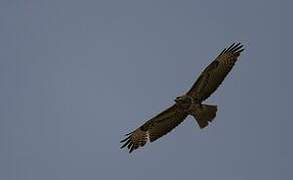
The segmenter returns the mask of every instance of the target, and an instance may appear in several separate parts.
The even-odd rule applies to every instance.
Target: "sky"
[[[155,0],[142,1],[138,0],[49,0],[1,0],[0,7],[0,179],[11,180],[37,180],[124,179],[133,180],[166,179],[170,180],[185,179],[199,179],[203,180],[220,179],[231,180],[264,179],[268,180],[285,179],[292,179],[293,145],[292,119],[289,115],[292,109],[292,58],[290,54],[292,43],[291,2],[266,0],[249,0],[245,1],[229,0],[220,1],[202,0],[193,1]],[[234,42],[244,43],[245,50],[232,71],[218,90],[208,99],[206,103],[219,105],[216,120],[202,131],[190,116],[172,132],[156,141],[130,154],[125,150],[120,150],[120,140],[129,132],[174,103],[174,98],[183,94],[190,88],[200,73],[217,55],[221,50]]]

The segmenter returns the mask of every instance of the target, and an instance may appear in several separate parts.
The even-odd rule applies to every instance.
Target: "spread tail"
[[[213,122],[211,121],[215,118],[217,110],[217,106],[215,105],[210,105],[202,104],[202,105],[196,108],[192,114],[198,123],[200,128],[202,129],[208,126],[209,122]]]

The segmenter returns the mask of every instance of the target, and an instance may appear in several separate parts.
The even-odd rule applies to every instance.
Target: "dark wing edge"
[[[207,66],[193,85],[191,89],[186,93],[189,95],[194,96],[200,94],[202,94],[206,89],[207,87],[209,92],[206,92],[206,94],[202,96],[201,100],[204,100],[208,98],[217,88],[222,82],[227,75],[229,73],[240,55],[241,52],[244,51],[243,45],[240,43],[234,43],[227,48],[223,49],[219,55],[218,55],[214,61]],[[210,78],[216,82],[210,87],[209,86],[208,88],[210,82],[209,83]]]
[[[187,116],[187,114],[179,111],[176,106],[177,105],[174,105],[159,114],[145,123],[141,126],[132,132],[125,135],[127,137],[119,142],[121,143],[125,143],[121,146],[121,149],[125,147],[129,148],[129,153],[130,153],[134,150],[144,146],[147,142],[152,142],[168,133],[169,132],[181,123]]]
[[[240,43],[235,43],[231,44],[226,50],[226,48],[222,50],[222,52],[220,53],[216,59],[217,61],[217,58],[218,58],[224,54],[230,53],[234,55],[238,55],[237,57],[239,56],[241,52],[245,50],[243,47],[244,46]]]

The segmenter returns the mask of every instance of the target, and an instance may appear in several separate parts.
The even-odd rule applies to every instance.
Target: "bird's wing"
[[[126,145],[129,150],[129,154],[130,153],[134,150],[145,145],[148,141],[152,142],[166,134],[176,127],[178,125],[186,118],[187,114],[179,110],[176,106],[177,105],[173,105],[145,123],[143,125],[132,132],[126,135],[127,136],[123,141],[122,139],[121,143],[125,143],[120,147],[122,148],[126,147]]]
[[[189,95],[197,98],[201,101],[203,101],[209,97],[220,85],[223,81],[229,72],[230,72],[241,53],[244,49],[242,47],[244,46],[239,43],[237,44],[233,43],[231,46],[221,52],[213,62],[206,67],[192,87],[187,93]]]

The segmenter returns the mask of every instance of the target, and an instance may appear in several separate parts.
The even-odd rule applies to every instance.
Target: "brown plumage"
[[[223,50],[212,63],[207,66],[193,85],[192,87],[185,95],[177,97],[175,100],[176,103],[167,109],[151,119],[138,128],[132,132],[126,135],[127,137],[120,142],[124,143],[121,148],[127,147],[130,153],[134,150],[145,145],[148,141],[152,142],[161,137],[169,132],[181,123],[188,115],[192,115],[198,123],[201,129],[206,127],[215,118],[217,110],[217,105],[212,105],[202,104],[202,102],[208,98],[220,85],[231,70],[243,50],[243,45],[233,43],[231,46]]]

